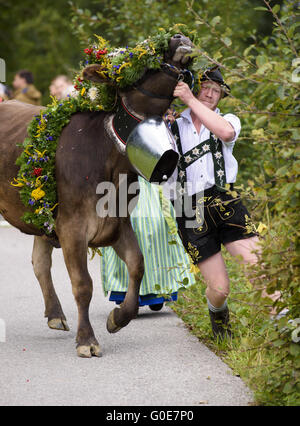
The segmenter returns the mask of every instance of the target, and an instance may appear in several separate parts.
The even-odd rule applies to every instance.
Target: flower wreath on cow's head
[[[55,209],[57,205],[57,199],[55,173],[55,159],[57,144],[62,130],[70,121],[72,114],[85,111],[113,111],[117,103],[117,89],[132,85],[142,77],[145,69],[159,69],[162,65],[164,53],[167,49],[170,38],[175,34],[182,31],[180,27],[184,27],[184,33],[192,39],[195,34],[187,30],[185,25],[178,24],[168,30],[160,29],[157,35],[151,37],[131,48],[113,48],[101,37],[97,35],[97,42],[84,50],[86,58],[81,65],[81,70],[75,79],[76,96],[70,96],[65,100],[59,101],[52,97],[52,103],[32,120],[27,128],[28,136],[22,144],[24,150],[16,162],[20,167],[18,175],[11,184],[20,188],[20,197],[26,207],[31,207],[31,211],[27,211],[22,218],[26,223],[34,225],[49,235],[55,230]],[[89,80],[83,80],[83,71],[86,66],[93,64],[101,65],[100,71],[102,79],[115,84],[95,83]]]

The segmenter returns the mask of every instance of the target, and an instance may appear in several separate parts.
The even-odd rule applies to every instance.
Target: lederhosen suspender
[[[225,166],[221,140],[210,132],[210,138],[200,143],[192,149],[183,154],[182,149],[179,130],[177,121],[175,120],[171,127],[172,132],[174,136],[180,156],[178,164],[178,177],[177,179],[181,187],[180,191],[182,196],[186,192],[185,183],[186,181],[187,183],[186,172],[187,167],[206,154],[211,152],[214,164],[214,168],[215,184],[220,190],[224,190],[226,182]]]

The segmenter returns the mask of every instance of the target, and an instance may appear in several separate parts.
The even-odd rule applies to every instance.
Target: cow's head
[[[125,101],[135,112],[144,116],[161,115],[166,111],[173,99],[173,92],[178,80],[183,78],[183,72],[191,62],[189,55],[192,51],[193,45],[189,38],[181,34],[175,34],[170,38],[167,49],[163,54],[163,58],[160,69],[151,70],[145,69],[141,78],[132,85],[122,89],[118,89],[119,94]],[[94,64],[86,67],[83,71],[83,78],[97,83],[116,84],[108,78],[102,65],[98,64]]]
[[[190,60],[189,54],[192,52],[193,44],[189,38],[181,34],[175,34],[170,40],[168,49],[165,53],[165,62],[171,62],[179,67],[187,64]]]

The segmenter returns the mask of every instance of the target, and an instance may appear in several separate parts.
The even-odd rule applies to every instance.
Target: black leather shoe
[[[210,309],[209,312],[212,328],[213,333],[215,338],[219,338],[223,339],[228,337],[232,337],[231,327],[229,323],[229,311],[227,306],[226,309],[223,310],[219,312],[212,312]]]
[[[160,311],[163,307],[164,303],[159,303],[161,304],[157,304],[149,305],[149,308],[153,311]]]

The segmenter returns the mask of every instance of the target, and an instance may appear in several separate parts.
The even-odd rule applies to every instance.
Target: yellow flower
[[[57,207],[59,203],[56,203],[51,209],[50,207],[50,211],[54,210],[56,207],[56,205]]]
[[[99,71],[101,70],[96,70],[96,73],[99,74],[101,78],[106,79],[108,78],[107,73],[107,72],[108,71],[104,70]]]
[[[94,35],[98,40],[98,47],[99,49],[103,49],[108,43],[104,38],[95,34]]]
[[[86,90],[84,86],[81,91],[81,96],[83,96]]]
[[[37,132],[35,137],[39,137],[41,134],[41,133],[45,131],[47,124],[46,126],[46,122],[43,116],[43,114],[41,111],[40,119],[40,123],[37,127]]]
[[[25,185],[18,180],[19,179],[14,178],[15,183],[16,182],[15,184],[12,180],[11,184],[12,186],[17,187],[22,187]]]
[[[146,49],[145,51],[145,48],[139,45],[137,46],[132,50],[136,52],[140,52],[140,53],[138,57],[139,60],[143,55],[144,55],[148,53]]]
[[[143,49],[140,49],[141,52],[138,58],[139,59],[144,55],[148,53],[147,50]]]
[[[190,272],[194,274],[200,273],[199,272],[199,268],[195,265],[192,263],[190,263]]]
[[[30,156],[32,155],[28,150],[28,148],[33,147],[33,145],[28,145],[24,150],[25,153]]]
[[[17,187],[21,187],[25,185],[23,184],[28,182],[28,181],[25,177],[23,173],[21,178],[14,178],[14,181],[18,183],[11,182],[11,185]]]
[[[36,187],[40,187],[40,188],[44,185],[41,185],[41,182],[40,182],[42,178],[42,176],[38,176],[36,179],[35,184]]]
[[[258,233],[263,235],[267,230],[268,229],[267,225],[263,224],[265,223],[260,222],[257,228],[257,231]]]
[[[38,187],[38,188],[32,191],[31,196],[36,200],[38,200],[44,197],[45,193],[41,188],[42,187]]]
[[[43,152],[38,151],[40,150],[35,149],[34,150],[38,155],[38,157],[42,158],[44,155],[46,151],[45,149]]]
[[[117,72],[119,75],[121,71],[121,70],[127,66],[131,66],[131,64],[127,62],[124,62],[120,67]]]
[[[50,97],[52,101],[52,105],[50,106],[57,106],[58,105],[58,101],[56,97],[51,95],[50,96]]]

